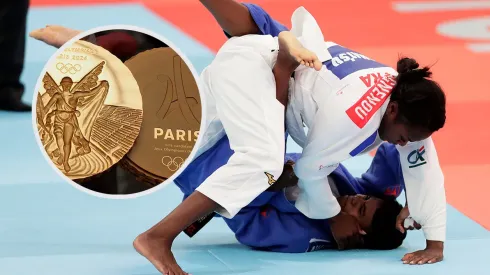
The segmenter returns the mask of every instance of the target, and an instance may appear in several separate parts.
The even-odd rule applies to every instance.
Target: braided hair
[[[429,67],[420,68],[416,60],[411,58],[403,57],[397,63],[397,70],[399,74],[396,78],[396,84],[392,91],[390,102],[397,102],[399,110],[397,118],[397,121],[409,124],[409,125],[422,128],[434,132],[440,129],[444,126],[446,119],[446,99],[445,94],[439,84],[431,79],[432,73]]]

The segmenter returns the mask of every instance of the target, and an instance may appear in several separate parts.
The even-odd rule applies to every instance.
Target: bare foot
[[[295,36],[291,33],[287,31],[284,31],[279,34],[278,38],[279,42],[279,50],[278,59],[289,59],[289,63],[292,65],[296,63],[296,67],[300,64],[308,67],[313,68],[318,71],[322,68],[322,64],[318,58],[316,54],[305,48],[301,44]],[[283,61],[287,62],[284,60],[280,60]]]
[[[170,275],[187,275],[188,273],[184,272],[179,266],[176,261],[171,251],[171,243],[164,239],[158,238],[154,238],[150,237],[148,233],[145,232],[137,237],[134,241],[133,245],[137,252],[143,256],[155,266],[155,267],[160,273]]]
[[[54,25],[48,25],[44,28],[38,29],[33,31],[28,35],[51,46],[58,48],[64,44],[77,35],[81,33],[80,31],[70,29],[62,26]]]

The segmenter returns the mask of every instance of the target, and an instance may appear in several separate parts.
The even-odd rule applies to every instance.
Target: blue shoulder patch
[[[340,79],[342,79],[349,75],[361,70],[375,68],[390,67],[375,61],[363,55],[344,47],[336,45],[329,48],[328,50],[332,57],[332,59],[327,61],[323,63],[327,68],[329,70]]]
[[[377,131],[370,136],[360,144],[353,150],[349,153],[352,157],[353,157],[361,153],[362,152],[376,141],[377,133]]]

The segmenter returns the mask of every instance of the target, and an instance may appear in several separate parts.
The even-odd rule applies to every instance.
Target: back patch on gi
[[[349,75],[361,70],[365,69],[387,67],[389,67],[385,65],[377,62],[363,55],[344,47],[336,45],[329,48],[328,50],[332,57],[332,59],[327,61],[323,63],[332,73],[340,79],[342,79]]]

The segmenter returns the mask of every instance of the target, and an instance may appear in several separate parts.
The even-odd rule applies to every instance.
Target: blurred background
[[[488,65],[490,61],[490,1],[307,0],[249,0],[264,8],[277,20],[290,27],[290,16],[297,7],[303,6],[312,13],[322,28],[325,38],[348,47],[374,59],[394,66],[399,55],[414,57],[423,65],[433,65],[434,78],[441,83],[447,94],[448,120],[445,128],[433,136],[445,174],[448,204],[448,237],[444,262],[433,266],[406,267],[398,261],[405,253],[425,247],[421,232],[411,232],[403,247],[391,252],[353,251],[346,252],[326,251],[302,255],[291,255],[254,252],[238,245],[221,220],[215,220],[191,240],[181,235],[176,244],[176,257],[185,269],[194,274],[309,274],[351,271],[360,274],[437,274],[486,273],[490,242],[490,217],[487,197],[490,192],[490,128],[490,81]],[[150,264],[133,252],[131,244],[134,237],[163,217],[180,202],[181,194],[172,184],[150,195],[132,200],[107,200],[87,195],[69,185],[55,173],[43,158],[34,138],[30,112],[0,112],[0,274],[157,274]],[[27,33],[50,24],[83,30],[104,25],[127,24],[149,29],[167,38],[189,58],[199,73],[209,63],[226,38],[213,18],[197,0],[152,0],[142,1],[120,0],[31,0],[25,29]],[[15,51],[22,51],[23,45],[13,39],[24,36],[26,44],[20,83],[24,85],[23,102],[32,103],[34,88],[45,63],[56,50],[28,37],[22,32],[23,8],[12,8],[25,0],[3,0],[0,5],[1,67],[3,76],[14,69],[4,61]],[[362,173],[369,165],[370,155],[351,160],[345,164],[357,174]],[[287,150],[298,153],[299,148],[290,142]]]

